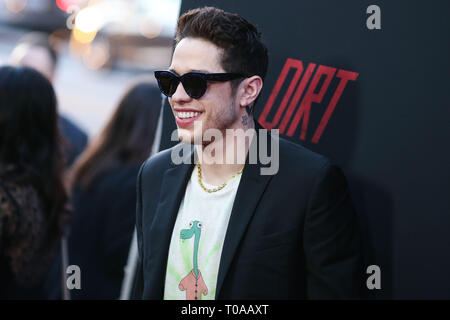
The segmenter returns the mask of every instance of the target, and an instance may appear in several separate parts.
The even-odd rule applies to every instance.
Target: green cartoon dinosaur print
[[[206,296],[208,293],[208,289],[203,279],[201,272],[198,267],[198,254],[201,232],[202,227],[202,223],[198,221],[192,221],[189,225],[189,229],[182,229],[180,233],[180,239],[184,240],[194,238],[193,259],[193,268],[180,282],[178,286],[181,291],[186,291],[186,300],[201,300],[202,294]]]

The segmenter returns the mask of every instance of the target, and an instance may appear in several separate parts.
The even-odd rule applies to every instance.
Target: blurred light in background
[[[109,45],[104,42],[97,42],[89,46],[83,53],[82,59],[85,65],[89,68],[95,70],[99,69],[105,66],[109,59]]]
[[[154,20],[148,18],[141,21],[140,20],[139,30],[142,35],[147,38],[154,38],[160,35],[160,34],[162,30],[162,25],[158,23]]]
[[[45,32],[49,34],[57,33],[59,39],[68,44],[70,56],[80,61],[89,68],[97,69],[103,63],[102,68],[118,67],[128,69],[152,69],[164,67],[169,63],[173,38],[181,4],[181,0],[0,0],[0,22],[26,29]],[[88,61],[94,59],[93,63]]]
[[[104,67],[117,60],[124,59],[133,60],[144,55],[138,52],[153,47],[156,52],[160,52],[161,42],[146,42],[145,39],[166,38],[162,46],[170,47],[174,33],[181,2],[180,0],[92,0],[84,3],[84,7],[76,14],[74,27],[71,34],[69,47],[72,57],[81,58],[87,67],[96,69]],[[70,1],[66,0],[62,6],[74,5],[74,0]]]
[[[75,41],[76,41],[83,44],[92,42],[94,39],[97,33],[97,29],[92,30],[94,31],[88,32],[82,31],[82,30],[76,27],[76,29],[75,27],[72,34],[73,36]]]
[[[61,11],[67,12],[68,11],[70,7],[75,5],[79,6],[83,3],[87,1],[84,0],[56,0],[56,4]]]
[[[170,62],[176,25],[181,5],[181,0],[0,0],[0,64],[9,63],[11,54],[21,38],[30,32],[37,31],[49,35],[49,41],[59,54],[58,63],[54,84],[58,97],[60,112],[85,129],[90,136],[96,135],[116,106],[126,84],[137,76],[150,74],[153,70],[167,68]]]
[[[11,13],[16,14],[20,12],[25,8],[27,4],[27,0],[5,0],[5,5],[6,7]]]
[[[75,28],[84,33],[92,33],[98,31],[99,28],[103,26],[105,19],[106,21],[106,16],[107,12],[103,11],[103,8],[98,6],[88,6],[79,12],[76,17],[75,24]]]

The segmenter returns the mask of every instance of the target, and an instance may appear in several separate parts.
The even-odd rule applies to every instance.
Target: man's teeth
[[[195,117],[201,113],[199,112],[178,112],[177,115],[179,118],[184,119]]]

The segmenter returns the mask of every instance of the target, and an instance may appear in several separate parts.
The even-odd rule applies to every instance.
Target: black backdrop
[[[269,50],[270,61],[268,73],[256,111],[258,121],[266,127],[284,128],[281,135],[329,157],[342,167],[348,179],[364,235],[364,250],[366,265],[376,264],[381,267],[381,290],[376,290],[374,297],[384,299],[450,299],[450,100],[449,96],[450,56],[450,1],[421,1],[309,0],[299,1],[277,0],[244,1],[240,0],[215,1],[183,0],[181,12],[200,6],[210,5],[241,14],[259,27]],[[161,149],[171,146],[170,134],[176,125],[166,103]],[[369,30],[366,25],[368,5],[378,5],[381,10],[381,29]],[[313,141],[319,126],[327,112],[330,116],[318,141]],[[285,69],[285,82],[280,81],[278,95],[274,89],[286,63],[291,63],[294,67]],[[302,86],[302,79],[306,79],[304,91],[299,90],[298,103],[294,102],[296,90]],[[284,100],[285,108],[275,116]],[[291,85],[294,90],[291,96],[287,94]],[[301,138],[302,126],[306,130]],[[268,101],[273,92],[273,102]]]

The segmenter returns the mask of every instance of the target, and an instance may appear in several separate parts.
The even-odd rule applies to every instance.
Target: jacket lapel
[[[165,171],[161,187],[160,197],[157,206],[154,220],[150,228],[150,235],[149,244],[151,248],[149,252],[149,265],[151,269],[149,276],[152,280],[149,287],[152,293],[152,299],[163,299],[165,277],[169,248],[173,229],[181,202],[183,198],[187,185],[193,169],[193,164],[178,164],[170,168]]]
[[[262,166],[259,160],[259,156],[256,164],[249,164],[249,156],[247,155],[246,163],[237,192],[233,206],[232,211],[223,246],[219,268],[216,292],[216,300],[218,298],[231,263],[249,223],[253,215],[261,197],[266,187],[272,176],[270,175],[261,175],[260,170]],[[263,129],[260,125],[256,123],[256,139],[253,139],[252,143],[258,143],[262,137],[259,133],[259,129]],[[267,138],[268,150],[270,150],[270,134]]]

